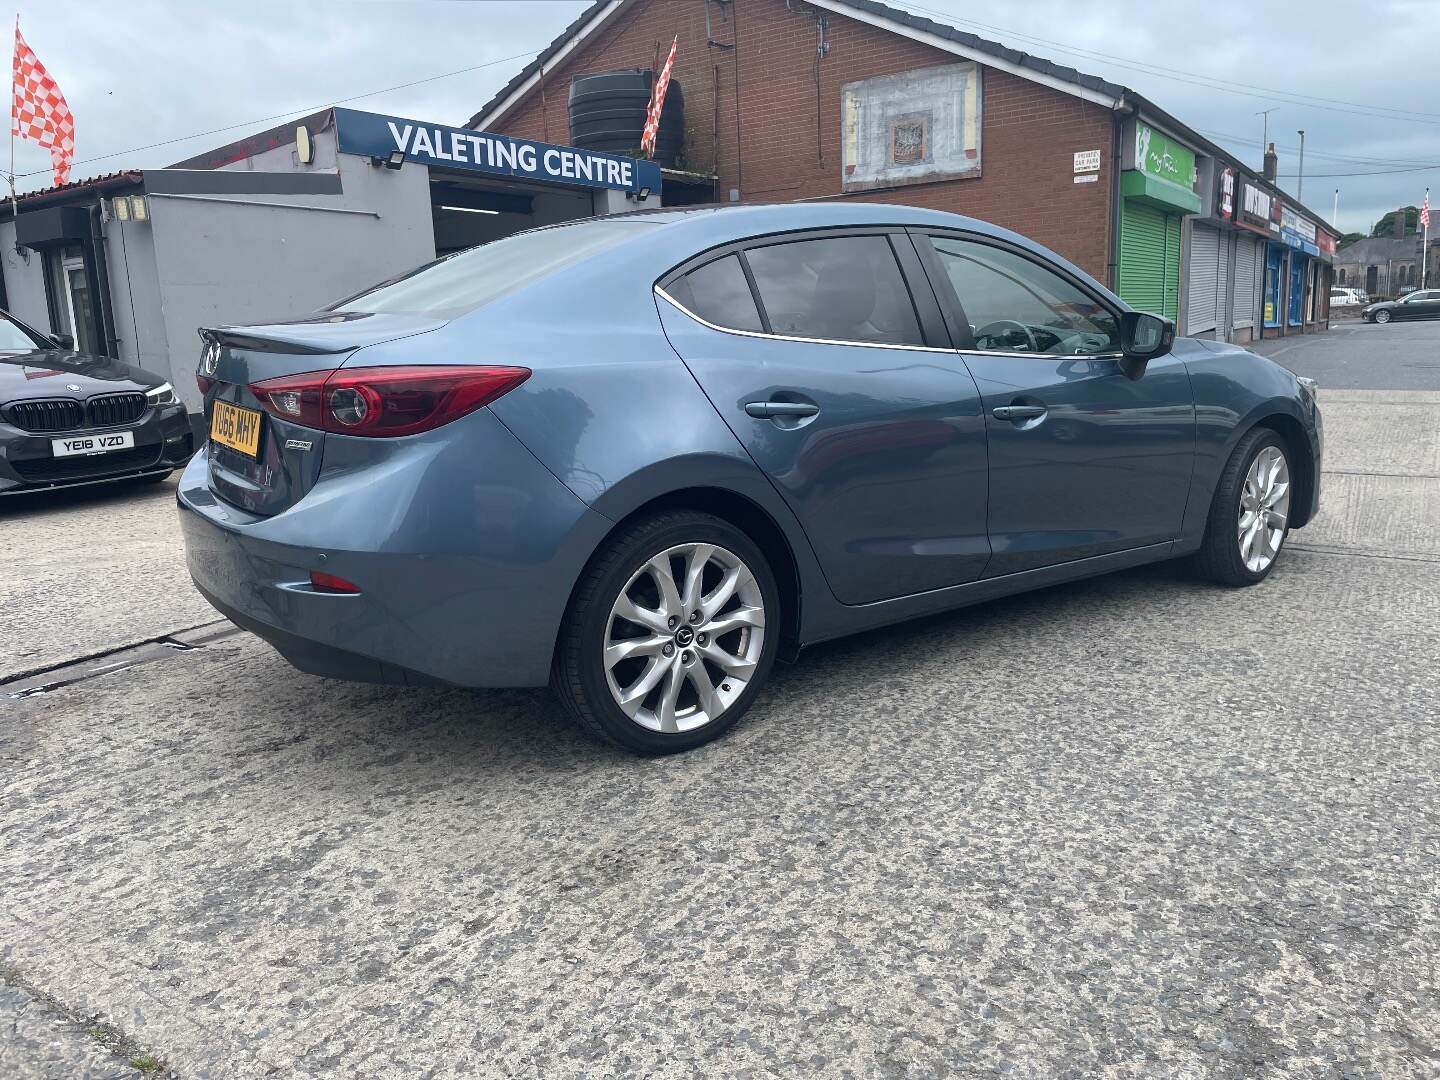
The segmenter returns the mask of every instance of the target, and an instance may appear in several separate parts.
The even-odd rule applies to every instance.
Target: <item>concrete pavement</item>
[[[239,634],[0,705],[0,960],[26,1010],[54,1009],[51,1063],[95,1052],[85,1024],[102,1021],[126,1039],[116,1069],[148,1052],[183,1076],[611,1076],[1420,1077],[1440,1074],[1440,665],[1439,392],[1324,392],[1328,445],[1324,510],[1259,589],[1215,590],[1166,565],[1054,589],[823,646],[788,668],[731,738],[680,758],[640,762],[581,740],[545,692],[415,691],[334,683],[297,674],[255,639]],[[111,547],[140,532],[157,575],[179,555],[171,508],[161,494],[119,498],[91,529]],[[0,602],[28,595],[28,561],[53,559],[51,517],[5,520],[7,536],[47,530],[0,570]],[[197,611],[179,594],[142,606],[133,641],[189,626]],[[80,637],[50,605],[29,606],[47,648],[68,657]],[[63,595],[124,620],[104,577]],[[71,1075],[22,1052],[0,1062],[7,1076]]]

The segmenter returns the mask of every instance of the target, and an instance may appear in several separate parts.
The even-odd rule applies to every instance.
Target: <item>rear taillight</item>
[[[252,384],[248,387],[266,411],[281,419],[333,433],[377,437],[404,436],[437,428],[490,403],[526,380],[532,374],[526,367],[488,366],[404,366],[325,370],[286,376]]]
[[[216,380],[203,375],[197,374],[196,381],[202,397],[206,396],[214,385]]]

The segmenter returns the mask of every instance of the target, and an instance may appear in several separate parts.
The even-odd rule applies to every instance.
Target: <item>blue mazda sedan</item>
[[[1172,323],[1129,307],[1073,265],[1018,235],[979,221],[912,208],[858,202],[649,212],[541,228],[450,256],[295,322],[207,330],[199,372],[211,438],[184,472],[178,494],[190,572],[216,609],[309,673],[369,681],[485,687],[551,685],[584,730],[642,754],[694,748],[731,728],[762,690],[773,662],[817,641],[1089,575],[1186,555],[1203,575],[1225,585],[1254,585],[1271,573],[1289,531],[1310,522],[1318,506],[1321,423],[1313,383],[1239,347],[1175,337]]]

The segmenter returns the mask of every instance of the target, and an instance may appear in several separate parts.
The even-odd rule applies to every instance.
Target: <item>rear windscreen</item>
[[[442,258],[332,306],[327,310],[373,313],[400,313],[452,318],[478,308],[506,292],[532,282],[636,235],[647,226],[642,221],[590,220],[523,232]]]

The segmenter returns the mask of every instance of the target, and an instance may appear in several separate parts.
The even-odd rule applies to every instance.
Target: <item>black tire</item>
[[[1372,317],[1372,321],[1378,324],[1387,324],[1393,320],[1390,312],[1386,310],[1379,311]]]
[[[667,511],[632,523],[610,537],[590,561],[577,584],[558,638],[551,686],[584,733],[642,755],[660,755],[692,749],[720,737],[736,725],[766,683],[775,657],[782,623],[779,591],[765,555],[749,536],[723,519],[696,510]],[[610,625],[612,606],[633,575],[654,556],[676,546],[695,543],[714,544],[737,556],[752,573],[763,600],[766,627],[755,669],[742,693],[717,717],[692,730],[669,733],[647,729],[623,711],[609,688],[603,655]]]
[[[1237,444],[1222,474],[1213,498],[1200,551],[1193,557],[1192,566],[1201,577],[1220,584],[1235,587],[1252,586],[1264,580],[1278,562],[1289,534],[1288,526],[1274,558],[1261,570],[1253,571],[1244,563],[1236,533],[1241,498],[1247,473],[1253,461],[1266,446],[1276,447],[1284,455],[1293,485],[1295,472],[1289,449],[1277,432],[1267,428],[1255,428],[1244,435]]]

